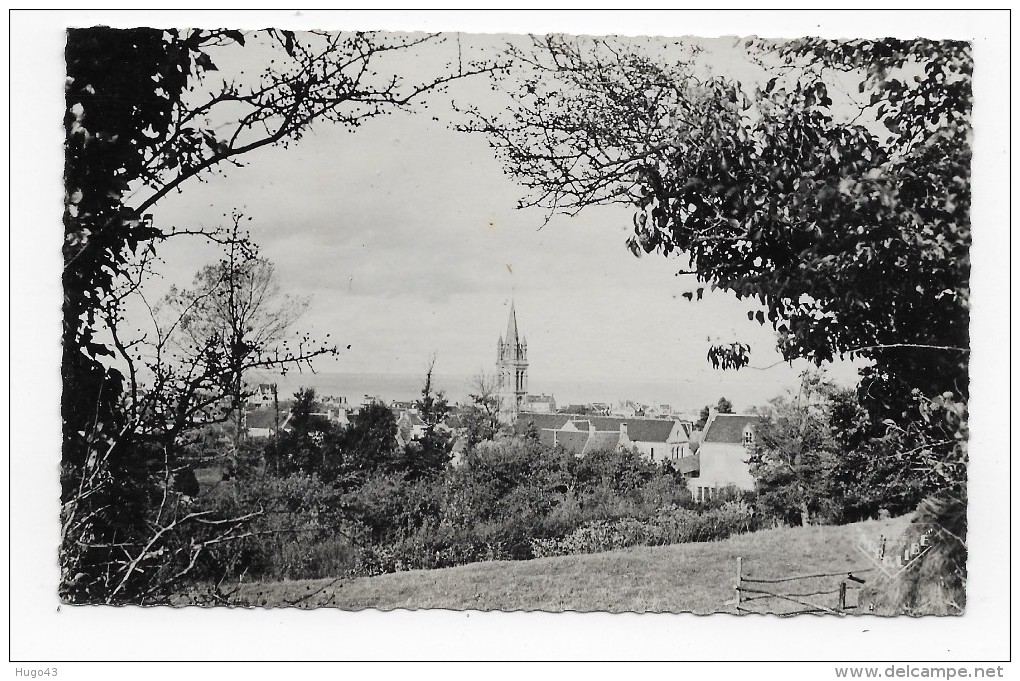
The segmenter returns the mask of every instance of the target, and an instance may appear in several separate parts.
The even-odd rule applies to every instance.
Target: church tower
[[[505,338],[501,336],[498,343],[497,369],[499,376],[500,410],[508,420],[514,420],[522,408],[527,391],[527,339],[519,336],[514,306],[512,301]]]

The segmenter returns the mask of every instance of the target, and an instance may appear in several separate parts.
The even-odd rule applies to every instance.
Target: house
[[[588,405],[574,404],[569,404],[558,411],[565,414],[580,414],[593,413],[593,410]]]
[[[555,399],[552,395],[538,394],[526,394],[523,399],[522,406],[523,411],[538,413],[553,413],[557,412]]]
[[[641,405],[631,400],[625,400],[617,403],[617,405],[612,408],[611,414],[615,416],[627,417],[631,418],[637,416],[641,411]]]
[[[646,416],[660,418],[667,418],[676,416],[671,405],[669,404],[660,404],[658,405],[653,405],[647,406],[644,410],[644,415]]]
[[[325,396],[314,405],[314,414],[320,414],[325,416],[326,420],[331,423],[338,424],[345,427],[349,425],[354,414],[354,410],[350,405],[346,397]]]
[[[462,434],[455,434],[452,438],[450,455],[451,454],[450,466],[458,466],[463,463],[465,454],[467,450],[467,437]]]
[[[248,398],[247,403],[252,406],[272,406],[277,398],[277,385],[265,383],[259,385],[252,396]]]
[[[289,414],[282,414],[272,407],[260,407],[253,409],[246,409],[243,413],[245,431],[250,438],[265,439],[272,437],[278,429],[282,429]]]
[[[551,432],[552,438],[551,445],[555,447],[557,446],[576,456],[582,456],[594,449],[588,445],[591,437],[591,432],[587,430],[583,431],[575,430],[555,430]],[[617,442],[608,443],[608,448],[614,448]]]
[[[397,441],[401,446],[405,446],[410,442],[419,440],[424,437],[427,429],[424,422],[417,413],[407,411],[403,411],[397,419]]]
[[[292,428],[291,424],[292,410],[294,406],[294,400],[287,400],[274,405],[258,406],[253,409],[246,409],[244,413],[245,430],[250,438],[263,439],[271,437],[279,431],[290,432]],[[349,425],[352,411],[348,406],[345,398],[328,397],[312,403],[309,415],[309,423],[316,432],[323,432],[333,425],[345,426]]]
[[[689,431],[682,421],[671,419],[633,418],[620,425],[621,437],[621,447],[632,446],[654,462],[669,460],[675,461],[685,456],[689,449]]]
[[[392,400],[389,405],[392,411],[399,415],[399,413],[407,411],[407,412],[418,413],[417,401],[412,401]]]
[[[356,413],[365,408],[374,404],[387,404],[380,397],[366,394],[364,394],[353,410]]]
[[[680,420],[668,419],[629,418],[580,414],[520,413],[519,419],[530,423],[538,432],[539,440],[548,446],[559,446],[576,455],[581,456],[600,449],[634,448],[654,462],[680,459],[688,452],[689,429]]]
[[[749,467],[749,448],[755,443],[755,429],[759,416],[752,414],[721,414],[712,410],[704,429],[701,442],[696,454],[681,459],[677,468],[687,477],[688,488],[698,501],[708,501],[717,490],[729,486],[745,490],[754,490],[755,483]]]

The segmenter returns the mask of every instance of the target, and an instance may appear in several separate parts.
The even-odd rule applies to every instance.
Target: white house
[[[620,425],[621,436],[620,447],[634,447],[654,462],[679,459],[688,451],[689,443],[688,431],[680,420],[634,418]]]
[[[745,490],[754,490],[755,484],[750,471],[748,461],[750,455],[749,448],[755,442],[755,427],[759,417],[752,414],[721,414],[713,411],[705,426],[701,442],[696,454],[680,461],[680,469],[688,478],[688,488],[698,501],[708,501],[719,489],[730,486]]]

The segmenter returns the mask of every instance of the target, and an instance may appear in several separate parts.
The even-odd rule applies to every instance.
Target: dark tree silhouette
[[[707,404],[700,412],[698,420],[693,427],[697,430],[703,430],[709,418],[712,407]],[[731,402],[725,397],[721,397],[716,404],[715,409],[718,413],[727,414],[733,413],[733,407]]]
[[[445,468],[451,459],[452,442],[450,434],[442,427],[449,412],[449,405],[444,393],[433,388],[433,373],[436,359],[433,355],[428,364],[420,398],[416,403],[420,417],[425,425],[425,432],[422,438],[407,444],[404,456],[404,473],[408,480],[416,480],[440,471]]]

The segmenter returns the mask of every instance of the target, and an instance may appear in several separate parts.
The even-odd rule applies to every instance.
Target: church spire
[[[508,320],[507,333],[506,331],[505,341],[512,348],[516,348],[519,342],[518,339],[518,330],[514,302],[512,301]]]

